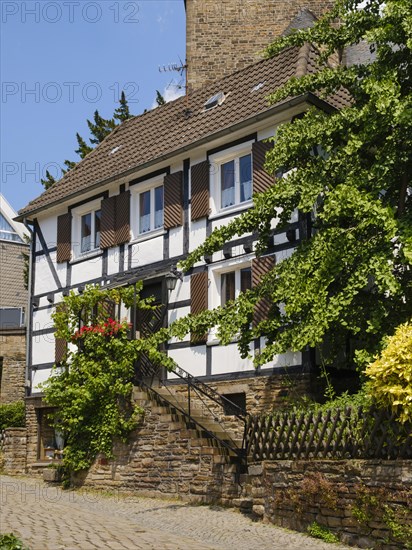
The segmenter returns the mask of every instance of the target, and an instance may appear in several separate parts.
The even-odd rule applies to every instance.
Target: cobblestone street
[[[230,550],[248,550],[331,549],[331,545],[300,534],[252,521],[235,511],[212,506],[196,506],[174,501],[136,497],[114,492],[110,495],[86,491],[65,491],[33,478],[1,476],[1,498],[0,533],[12,532],[21,538],[32,550],[87,549],[174,550]],[[332,545],[336,549],[345,549],[343,545]]]

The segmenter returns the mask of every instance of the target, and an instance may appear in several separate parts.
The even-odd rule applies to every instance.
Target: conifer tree
[[[97,109],[94,114],[94,123],[87,119],[87,124],[91,133],[94,137],[89,139],[91,144],[97,145],[101,143],[111,132],[116,126],[116,124],[113,118],[109,119],[104,119],[99,113]]]
[[[166,104],[166,101],[163,96],[159,91],[160,90],[156,90],[156,102],[158,106],[162,106],[162,105]]]
[[[84,159],[87,154],[93,150],[93,148],[88,145],[87,144],[83,138],[78,134],[80,133],[76,133],[76,138],[78,143],[78,147],[79,148],[74,151],[79,155],[81,159]]]
[[[119,103],[120,104],[118,108],[116,108],[113,117],[114,119],[119,121],[119,123],[120,123],[131,118],[132,118],[133,115],[131,115],[130,111],[124,91],[122,91]]]

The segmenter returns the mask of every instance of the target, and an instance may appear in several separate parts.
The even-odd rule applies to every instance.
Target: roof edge
[[[95,183],[87,188],[88,192],[133,174],[138,170],[143,170],[185,152],[190,151],[206,143],[232,133],[248,126],[253,122],[264,120],[275,114],[294,106],[305,103],[310,103],[326,111],[333,112],[338,110],[326,101],[318,97],[311,92],[309,92],[284,101],[273,106],[259,114],[255,115],[236,124],[204,137],[180,148],[150,160],[143,164],[129,169],[125,171]],[[50,208],[64,203],[79,196],[84,194],[86,190],[82,189],[53,202],[47,205],[36,208],[23,214],[18,214],[14,220],[21,221],[32,219],[32,216]]]

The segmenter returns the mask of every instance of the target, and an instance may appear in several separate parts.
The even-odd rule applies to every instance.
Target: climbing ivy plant
[[[135,362],[143,351],[155,362],[159,353],[155,347],[140,339],[131,339],[131,326],[126,320],[117,321],[109,316],[107,305],[111,304],[129,309],[135,304],[139,309],[152,309],[151,300],[143,300],[138,297],[142,284],[137,282],[136,286],[111,290],[103,290],[96,286],[88,286],[82,294],[70,293],[57,308],[53,316],[56,330],[55,337],[64,339],[68,344],[66,359],[54,367],[53,374],[43,387],[46,403],[57,408],[53,418],[56,426],[65,436],[64,464],[70,472],[86,469],[90,466],[98,453],[102,453],[109,458],[113,456],[113,444],[115,440],[126,440],[131,431],[135,428],[138,420],[143,411],[132,402],[132,393]]]

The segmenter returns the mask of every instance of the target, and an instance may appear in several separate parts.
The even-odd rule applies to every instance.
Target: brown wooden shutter
[[[272,256],[267,256],[255,258],[252,261],[252,287],[257,286],[265,275],[276,265],[276,258],[273,254]],[[270,309],[272,304],[269,298],[263,298],[256,304],[254,314],[253,321],[254,327],[260,322],[267,318]]]
[[[166,175],[164,179],[164,228],[167,229],[180,226],[183,224],[183,191],[182,187],[183,181],[183,172],[181,171],[176,173]]]
[[[191,302],[191,313],[195,315],[200,313],[208,308],[208,272],[201,272],[192,275],[190,280]],[[207,334],[201,335],[193,333],[191,335],[191,343],[205,343],[207,340]]]
[[[126,191],[116,196],[115,221],[115,244],[119,245],[129,241],[130,239],[130,191]]]
[[[65,214],[57,217],[57,262],[60,263],[70,261],[71,257],[71,213]]]
[[[266,152],[273,148],[273,143],[261,142],[254,142],[252,146],[253,164],[253,192],[258,193],[266,191],[274,182],[274,177],[266,172],[264,169],[265,159]]]
[[[191,167],[191,220],[193,221],[209,215],[209,184],[210,166],[209,161],[205,161]]]
[[[111,247],[115,245],[115,226],[116,204],[116,196],[102,200],[101,205],[101,225],[100,244],[100,248],[105,249]]]

